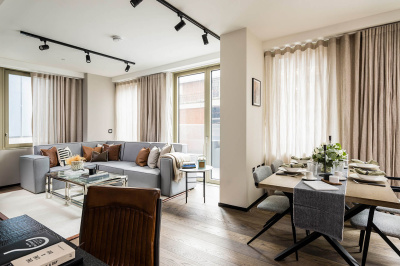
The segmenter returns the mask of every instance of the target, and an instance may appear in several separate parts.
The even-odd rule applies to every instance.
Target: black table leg
[[[364,249],[362,259],[362,266],[364,266],[366,263],[368,251],[370,238],[371,233],[372,229],[373,219],[376,206],[371,206],[369,212],[368,221],[366,230],[365,237]]]
[[[203,173],[203,192],[204,204],[205,202],[205,178],[206,180],[205,174],[205,170]]]
[[[359,265],[358,263],[347,251],[337,240],[331,238],[331,237],[324,235],[323,235],[324,237],[328,242],[336,251],[349,265]]]
[[[187,204],[188,192],[188,172],[185,173],[186,177],[186,202]]]
[[[322,236],[322,234],[317,232],[314,232],[307,236],[303,239],[299,241],[295,244],[283,251],[276,257],[275,258],[276,261],[280,261],[282,260],[293,253],[297,251],[303,247],[307,245],[321,236]]]

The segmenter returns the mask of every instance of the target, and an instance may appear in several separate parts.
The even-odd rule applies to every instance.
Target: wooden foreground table
[[[365,184],[356,184],[350,177],[347,182],[345,198],[347,202],[352,202],[359,203],[352,208],[346,211],[344,219],[345,221],[356,215],[362,211],[369,208],[369,216],[366,231],[364,248],[362,260],[362,265],[365,265],[367,257],[370,237],[371,232],[373,227],[377,228],[373,223],[373,218],[375,210],[377,206],[400,209],[400,204],[398,199],[388,183],[389,182],[380,182],[381,184],[385,184],[385,187],[373,186]],[[342,257],[350,265],[359,265],[357,261],[343,248],[338,241],[318,232],[314,232],[301,240],[278,255],[275,260],[279,261],[302,248],[321,236],[323,236]],[[259,183],[258,187],[270,190],[279,190],[284,192],[289,198],[293,198],[294,187],[301,181],[302,176],[288,176],[274,174]]]

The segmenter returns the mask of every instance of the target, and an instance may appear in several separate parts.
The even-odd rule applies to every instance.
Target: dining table
[[[346,221],[364,210],[369,209],[367,226],[365,232],[365,241],[361,265],[365,265],[367,259],[369,244],[372,228],[376,231],[379,230],[373,222],[375,209],[379,206],[391,208],[400,209],[400,205],[399,201],[388,182],[380,182],[383,186],[374,186],[361,183],[357,183],[353,181],[352,177],[348,177],[345,195],[345,202],[355,203],[353,207],[347,207],[344,216],[344,221]],[[281,252],[275,258],[276,261],[280,261],[317,239],[323,237],[349,265],[360,265],[342,245],[336,239],[315,231]],[[259,188],[263,188],[267,190],[279,190],[287,195],[292,208],[293,206],[293,195],[295,186],[302,180],[303,175],[284,175],[275,173],[258,184]]]

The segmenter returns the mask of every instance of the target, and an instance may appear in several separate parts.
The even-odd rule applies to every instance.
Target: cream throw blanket
[[[168,158],[172,159],[173,163],[172,162],[174,173],[174,179],[172,179],[176,182],[179,182],[183,177],[184,176],[184,172],[178,170],[182,168],[183,162],[187,162],[190,161],[190,155],[185,153],[175,152],[173,153],[168,153],[160,156],[160,158]]]

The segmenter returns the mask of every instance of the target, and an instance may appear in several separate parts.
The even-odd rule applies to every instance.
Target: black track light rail
[[[209,34],[219,40],[220,40],[220,36],[215,33],[204,26],[192,18],[175,7],[166,1],[164,0],[156,0],[163,5],[176,13],[180,16],[181,16],[204,31],[204,32]]]
[[[101,53],[91,50],[76,46],[62,42],[45,37],[37,35],[23,31],[20,31],[21,34],[31,37],[39,39],[39,40],[49,42],[68,47],[73,49],[80,50],[86,53],[98,55],[104,57],[115,60],[123,62],[126,64],[130,64],[135,65],[135,62],[130,61],[115,57]]]

